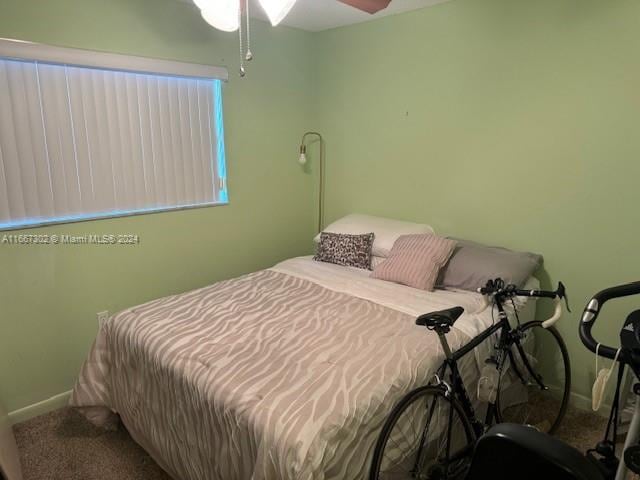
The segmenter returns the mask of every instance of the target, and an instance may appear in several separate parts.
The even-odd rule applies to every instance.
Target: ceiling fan
[[[240,17],[243,12],[246,13],[249,8],[249,2],[246,0],[192,0],[201,11],[204,18],[209,24],[218,29],[224,31],[236,31],[240,26]],[[267,15],[273,26],[278,24],[286,17],[297,1],[298,0],[258,0],[258,2]],[[392,0],[336,0],[339,2],[368,13],[373,14],[388,7]]]
[[[391,0],[337,0],[341,2],[341,3],[349,5],[370,14],[374,14],[381,10],[385,9],[391,2]]]
[[[249,0],[192,0],[200,10],[203,19],[216,29],[229,32],[239,31],[241,56],[240,63],[240,76],[245,77],[245,61],[251,61],[253,57],[250,46],[249,23]],[[298,0],[258,0],[259,4],[265,12],[273,26],[278,25],[287,15]],[[336,0],[342,3],[370,14],[376,13],[388,7],[392,0]]]

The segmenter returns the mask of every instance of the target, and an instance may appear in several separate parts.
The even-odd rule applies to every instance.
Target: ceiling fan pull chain
[[[246,19],[246,43],[247,49],[245,57],[245,61],[250,61],[254,58],[251,50],[250,23],[249,4],[250,0],[246,0],[246,13],[245,11]]]
[[[238,10],[239,28],[238,27],[239,35],[240,57],[240,66],[239,73],[242,78],[246,75],[244,64],[245,59],[245,55],[243,41],[243,23],[242,12],[243,8],[242,6],[242,2],[239,2]]]

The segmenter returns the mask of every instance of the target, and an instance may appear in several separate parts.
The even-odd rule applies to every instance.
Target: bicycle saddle
[[[458,306],[439,311],[427,313],[422,315],[416,319],[416,325],[420,326],[424,326],[431,329],[438,327],[451,327],[460,316],[465,312],[463,307]]]

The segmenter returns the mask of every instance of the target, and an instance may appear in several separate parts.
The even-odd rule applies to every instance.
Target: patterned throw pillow
[[[363,234],[359,235],[341,234],[322,232],[320,238],[316,254],[313,259],[317,261],[330,263],[345,266],[350,266],[365,269],[371,269],[372,248],[374,237],[374,233]]]
[[[394,282],[423,290],[432,291],[434,287],[440,270],[448,261],[456,245],[456,241],[430,234],[401,235],[395,242],[387,259],[376,267],[371,276],[373,278]]]

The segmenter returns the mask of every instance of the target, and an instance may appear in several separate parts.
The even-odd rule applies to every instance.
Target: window
[[[225,156],[222,107],[221,69],[210,67],[42,46],[36,51],[32,49],[8,56],[0,43],[0,230],[37,225],[227,203]],[[66,55],[61,61],[46,62],[31,57],[53,57],[57,60]],[[79,57],[72,62],[65,61],[69,55]],[[13,53],[17,44],[10,44]]]

